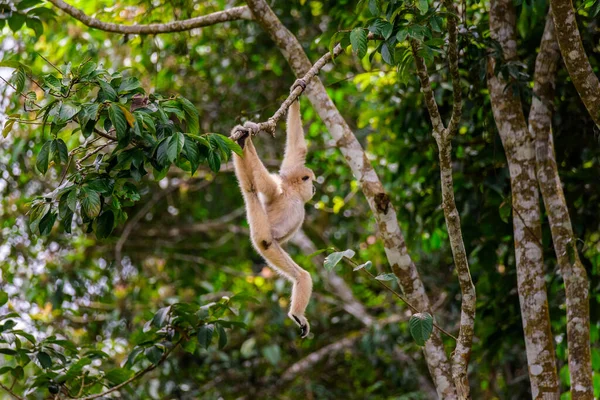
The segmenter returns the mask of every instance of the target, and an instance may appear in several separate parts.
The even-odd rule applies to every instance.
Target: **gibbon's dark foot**
[[[298,86],[301,87],[303,90],[303,92],[306,88],[307,84],[305,80],[300,78],[301,79],[297,79],[292,86],[291,91],[292,93]]]
[[[310,326],[307,320],[304,316],[297,316],[290,313],[289,317],[293,319],[300,328],[301,334],[301,338],[306,338],[308,335],[310,331]]]

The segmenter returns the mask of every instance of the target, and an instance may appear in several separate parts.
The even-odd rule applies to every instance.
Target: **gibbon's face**
[[[299,167],[287,172],[282,176],[283,180],[287,182],[294,191],[297,191],[300,196],[304,202],[308,202],[312,198],[316,191],[313,182],[315,178],[313,171],[308,168],[304,167]]]

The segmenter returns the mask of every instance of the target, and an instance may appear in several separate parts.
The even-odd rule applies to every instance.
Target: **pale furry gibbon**
[[[250,130],[255,124],[249,121],[243,127],[237,126],[232,132],[241,131],[245,134],[237,142],[243,149],[243,158],[234,154],[234,163],[235,171],[245,203],[251,238],[254,247],[269,265],[293,283],[290,309],[288,315],[301,328],[301,337],[305,338],[309,334],[310,326],[304,314],[312,293],[312,280],[310,274],[294,262],[281,245],[292,237],[303,223],[305,216],[304,206],[313,196],[315,192],[313,184],[316,175],[305,164],[307,149],[300,114],[299,102],[295,100],[288,110],[287,123],[287,134],[284,158],[278,174],[270,174],[259,158],[252,142]],[[292,86],[292,91],[299,85],[306,87],[305,81],[299,80]]]

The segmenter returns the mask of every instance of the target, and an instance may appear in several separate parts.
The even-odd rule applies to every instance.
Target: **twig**
[[[0,388],[1,388],[11,395],[14,398],[18,400],[25,400],[25,398],[19,396],[12,391],[12,389],[7,387],[1,383],[0,384]]]
[[[370,272],[365,268],[361,268],[367,275],[376,281],[387,290],[406,304],[413,312],[418,313],[422,312],[413,305],[403,296],[387,285],[383,281],[379,280]],[[459,341],[456,337],[442,328],[433,321],[433,326],[441,332],[452,338],[456,341]],[[351,265],[356,267],[360,265],[353,260],[344,256],[344,260]]]

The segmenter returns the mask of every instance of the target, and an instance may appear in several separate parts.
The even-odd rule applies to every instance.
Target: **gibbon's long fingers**
[[[295,167],[304,165],[307,152],[307,146],[305,140],[301,119],[299,102],[295,101],[289,106],[287,119],[286,142],[284,157],[280,170],[281,171]]]
[[[270,224],[267,215],[262,206],[256,194],[252,193],[248,193],[246,197],[246,208],[252,243],[256,249],[267,262],[270,266],[280,272],[286,278],[293,283],[290,311],[288,315],[301,327],[301,336],[306,337],[310,331],[310,327],[304,313],[310,299],[312,291],[312,280],[310,274],[295,263],[289,255],[285,252],[277,241],[273,237]]]

